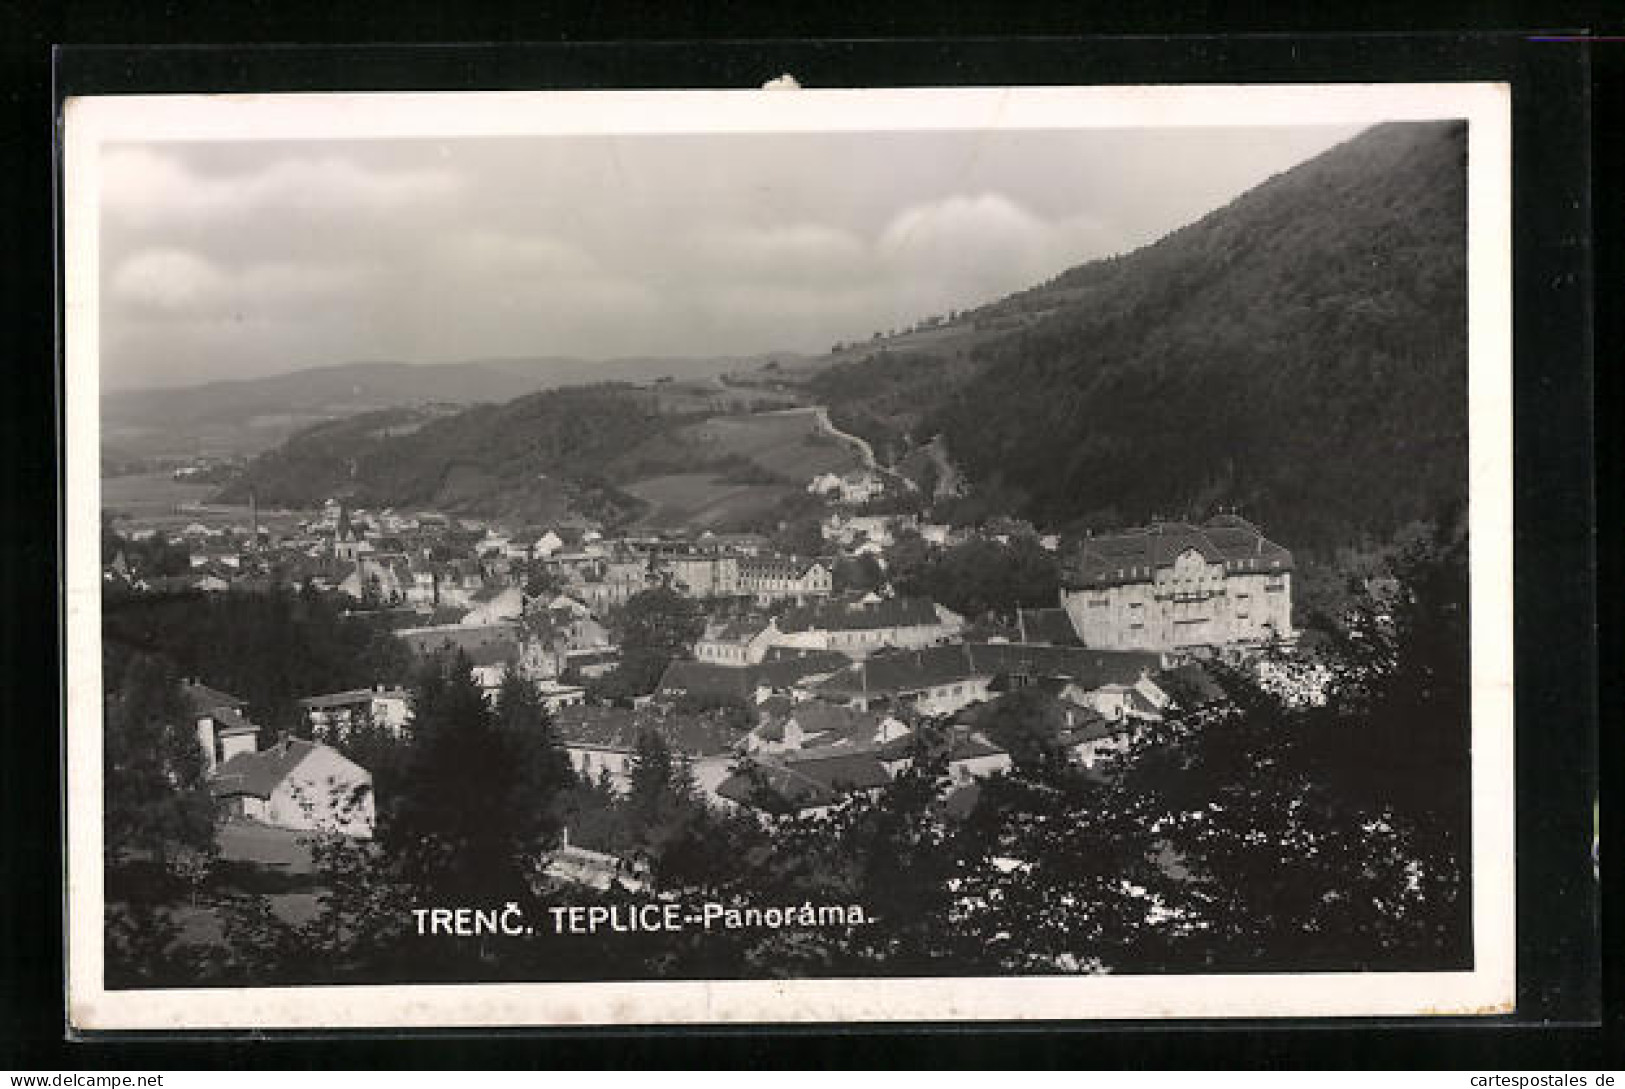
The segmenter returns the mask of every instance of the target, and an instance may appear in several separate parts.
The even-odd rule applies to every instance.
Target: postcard
[[[75,1031],[1458,1016],[1512,1012],[1514,988],[1510,138],[1508,89],[1495,84],[804,89],[790,81],[736,91],[70,97],[63,106],[68,1020]]]

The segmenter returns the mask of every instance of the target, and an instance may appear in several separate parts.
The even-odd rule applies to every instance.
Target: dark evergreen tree
[[[565,784],[560,763],[537,755],[549,745],[539,723],[520,724],[526,714],[516,687],[506,707],[493,709],[473,679],[468,659],[459,652],[448,661],[435,659],[419,674],[411,726],[412,751],[399,798],[391,805],[385,843],[409,884],[442,903],[495,903],[529,896],[537,855],[551,845],[556,794]]]
[[[157,658],[140,654],[128,656],[108,655],[108,663],[118,668],[116,683],[105,696],[103,742],[105,848],[110,861],[144,857],[164,865],[182,849],[211,851],[214,841],[214,806],[205,778],[206,759],[180,694],[175,675]]]

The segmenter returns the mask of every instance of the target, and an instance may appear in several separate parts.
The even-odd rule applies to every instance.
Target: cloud
[[[839,281],[864,273],[872,260],[870,249],[856,233],[810,221],[764,227],[746,227],[728,224],[709,223],[689,233],[684,246],[690,260],[704,270],[719,272],[725,279],[755,281],[763,277],[793,281]]]
[[[458,193],[463,180],[449,169],[429,167],[381,171],[336,155],[286,156],[252,172],[210,173],[194,169],[171,154],[149,147],[112,149],[100,161],[105,214],[136,226],[155,227],[168,222],[235,221],[279,210],[330,219],[362,213],[370,217],[395,213],[417,204],[443,200]]]
[[[315,267],[291,262],[262,262],[231,270],[203,256],[184,249],[163,247],[138,251],[117,265],[109,282],[115,300],[197,321],[225,312],[284,312],[326,301],[340,301],[347,294],[365,288],[378,270],[356,262]]]
[[[142,251],[129,257],[118,266],[111,279],[111,289],[117,297],[132,303],[166,311],[182,311],[210,302],[220,291],[224,277],[220,269],[202,257],[184,250],[166,248]]]
[[[580,247],[561,239],[540,235],[525,235],[484,230],[457,231],[439,241],[438,248],[446,264],[457,272],[488,277],[495,279],[547,279],[570,276],[597,275],[602,271],[599,261]]]

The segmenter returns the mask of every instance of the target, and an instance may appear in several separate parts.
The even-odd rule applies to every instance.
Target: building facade
[[[1063,577],[1062,603],[1084,647],[1189,652],[1246,648],[1295,637],[1291,616],[1292,553],[1264,537],[1256,527],[1236,515],[1221,515],[1203,524],[1164,523],[1086,539]]]
[[[791,557],[765,557],[739,560],[737,565],[738,593],[755,597],[759,604],[766,605],[782,601],[802,602],[829,596],[833,588],[832,571],[824,564],[815,560],[802,560]]]

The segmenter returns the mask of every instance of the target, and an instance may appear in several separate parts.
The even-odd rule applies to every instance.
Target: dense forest
[[[1192,514],[1233,503],[1295,547],[1327,548],[1365,534],[1380,538],[1465,496],[1467,435],[1465,126],[1459,123],[1383,124],[1246,193],[1231,204],[1139,251],[1065,272],[1038,295],[1051,306],[1015,332],[979,347],[983,369],[941,401],[922,429],[946,434],[953,456],[975,481],[1010,490],[1033,520],[1056,525]],[[1020,312],[1021,295],[999,305]]]

